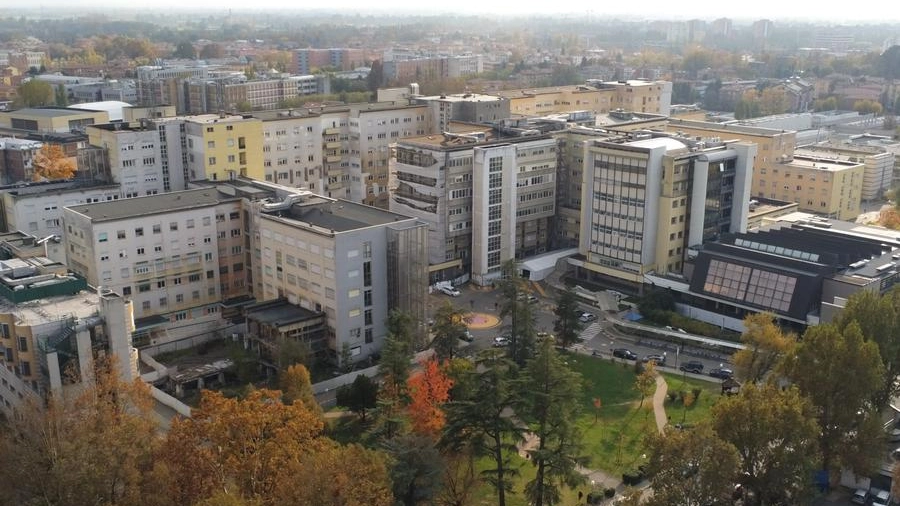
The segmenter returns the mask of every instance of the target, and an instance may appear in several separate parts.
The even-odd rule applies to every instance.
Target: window
[[[145,248],[141,247],[140,248],[136,248],[138,249],[136,250],[138,255],[144,255],[145,253]]]
[[[120,230],[118,231],[117,232],[117,239],[123,240],[121,239],[126,239],[126,233],[124,230]]]
[[[28,341],[27,337],[21,336],[19,337],[18,338],[18,351],[23,352],[27,352],[28,350]]]
[[[149,283],[138,284],[138,289],[139,293],[145,293],[150,291],[151,287]]]
[[[202,277],[198,274],[191,274],[190,276],[189,274],[188,281],[191,282],[199,282],[201,278]]]
[[[122,291],[122,295],[125,296],[130,296],[132,291],[130,286],[125,286],[127,287],[123,287]]]
[[[159,298],[159,305],[160,307],[164,307],[167,306],[167,299],[166,297],[163,297]]]
[[[183,303],[184,298],[183,294],[177,294],[176,297],[176,303]]]
[[[155,226],[154,224],[152,229],[154,234],[160,234],[161,232],[161,225],[157,224]]]
[[[206,273],[206,278],[209,279],[214,279],[215,275],[213,270],[207,270]]]
[[[364,293],[364,305],[367,306],[372,306],[373,299],[372,294],[372,290],[366,290]]]
[[[195,227],[195,221],[192,219],[188,219],[186,222],[186,228],[191,229]]]
[[[370,309],[366,309],[364,312],[364,319],[365,325],[372,325],[373,323],[373,311]]]
[[[107,242],[108,238],[108,234],[106,232],[102,232],[98,234],[98,242]]]
[[[136,237],[141,237],[145,234],[144,233],[143,227],[137,227],[139,228],[135,228],[134,232]]]
[[[170,226],[170,231],[177,231],[178,229],[178,223],[176,222],[171,222],[169,226]]]
[[[365,342],[366,344],[370,344],[374,341],[373,336],[373,329],[371,328],[366,328],[365,331]]]

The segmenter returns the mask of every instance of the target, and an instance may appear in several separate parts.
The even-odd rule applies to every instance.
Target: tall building
[[[330,68],[342,71],[350,70],[364,65],[366,57],[364,50],[351,48],[331,48],[327,49],[307,48],[295,50],[292,54],[292,72],[303,75],[312,74],[314,70],[320,70],[326,68]]]
[[[104,149],[107,155],[111,181],[120,185],[122,196],[127,198],[161,193],[186,189],[185,171],[177,164],[173,165],[163,158],[164,151],[168,156],[168,146],[163,144],[160,131],[154,124],[148,121],[132,124],[121,122],[90,126],[87,130],[90,144]]]
[[[185,112],[192,114],[217,113],[222,111],[251,110],[269,110],[276,109],[287,100],[295,99],[302,96],[331,93],[328,75],[309,75],[280,77],[276,79],[260,79],[248,80],[242,72],[239,76],[229,76],[206,79],[190,79],[185,81],[183,85],[186,97]]]
[[[818,158],[864,164],[864,173],[860,195],[862,201],[881,199],[885,191],[891,189],[895,157],[894,153],[877,146],[855,145],[832,143],[827,143],[810,146],[804,146],[795,150],[795,155],[800,156]]]
[[[136,342],[140,345],[155,344],[215,330],[220,326],[219,317],[220,301],[248,294],[246,255],[247,243],[241,196],[222,194],[212,187],[135,198],[70,206],[64,209],[64,239],[67,249],[67,265],[92,286],[110,288],[132,302],[136,319]]]
[[[263,301],[282,298],[305,309],[325,313],[328,327],[328,349],[330,357],[336,360],[345,346],[355,362],[380,350],[387,333],[385,322],[391,310],[406,311],[413,319],[419,339],[424,337],[425,303],[428,283],[426,249],[427,225],[417,219],[343,200],[335,200],[300,191],[277,201],[260,205],[256,214],[254,272],[256,298]]]
[[[182,89],[182,84],[185,80],[193,78],[206,79],[209,75],[209,66],[178,66],[174,67],[152,66],[141,66],[136,69],[137,96],[139,104],[143,106],[151,106],[170,105],[175,106],[180,113],[186,111],[186,101]]]
[[[503,134],[489,127],[460,124],[452,132],[401,139],[397,144],[391,170],[393,178],[390,205],[392,211],[416,217],[428,223],[429,243],[428,261],[432,281],[453,279],[468,276],[479,285],[489,284],[500,275],[501,265],[507,260],[531,256],[547,251],[550,243],[550,225],[555,212],[557,148],[555,140],[548,135]]]
[[[248,116],[220,114],[216,115],[211,114],[176,118],[184,127],[183,132],[177,140],[167,138],[167,145],[184,143],[181,147],[187,155],[187,180],[229,180],[240,176],[263,180],[265,176],[263,168],[262,143],[263,133],[261,120]]]
[[[451,121],[466,122],[485,124],[494,124],[511,117],[510,106],[510,101],[506,98],[490,95],[466,93],[464,94],[456,94],[413,98],[416,102],[428,105],[428,111],[433,122],[433,131],[437,133],[443,132]]]
[[[579,251],[585,260],[573,260],[580,275],[634,288],[643,285],[645,275],[651,272],[680,274],[690,249],[728,233],[746,230],[753,159],[756,154],[756,146],[748,143],[733,142],[701,147],[689,140],[666,137],[650,137],[638,134],[637,139],[595,140],[586,145],[582,193],[582,209]]]
[[[0,138],[0,183],[5,184],[12,184],[33,180],[34,172],[33,162],[35,157],[44,145],[41,141],[13,138]]]
[[[8,416],[23,402],[38,402],[51,392],[66,388],[75,388],[73,381],[89,378],[92,373],[95,354],[102,353],[117,357],[116,369],[125,380],[137,378],[137,355],[131,343],[132,320],[129,303],[119,295],[108,290],[95,290],[87,287],[85,280],[69,273],[64,264],[50,260],[42,255],[45,250],[33,236],[18,232],[0,235],[0,249],[7,258],[0,262],[0,351],[0,412]]]

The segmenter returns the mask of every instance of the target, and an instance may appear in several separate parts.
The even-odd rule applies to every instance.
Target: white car
[[[509,345],[510,341],[508,337],[506,336],[498,336],[494,338],[492,345],[494,347],[504,347]]]
[[[871,502],[872,506],[887,506],[890,502],[890,493],[887,491],[873,488],[870,492],[871,498]]]
[[[439,288],[441,292],[449,296],[456,297],[460,296],[460,291],[455,288],[443,286]]]

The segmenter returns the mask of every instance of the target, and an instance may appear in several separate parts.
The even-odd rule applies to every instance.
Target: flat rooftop
[[[49,118],[71,116],[79,116],[95,112],[104,112],[106,111],[68,108],[25,108],[3,113],[9,116],[13,116],[44,117]]]
[[[74,295],[51,297],[15,304],[0,296],[0,313],[8,313],[13,314],[25,325],[35,325],[63,320],[68,317],[85,318],[97,315],[100,301],[99,295],[91,289],[81,291]]]
[[[777,164],[786,168],[797,168],[833,172],[845,170],[863,165],[862,163],[816,157],[799,156],[795,155],[793,159],[789,162]]]
[[[214,189],[202,188],[148,196],[78,205],[68,207],[72,211],[90,218],[92,222],[112,221],[153,214],[163,214],[196,208],[212,206],[231,199]]]
[[[257,321],[261,323],[275,326],[288,325],[294,323],[316,318],[321,317],[323,313],[318,313],[293,304],[284,299],[264,302],[246,307],[245,312],[247,318]]]
[[[32,196],[45,197],[48,192],[67,193],[82,192],[80,191],[102,189],[117,190],[121,189],[120,185],[101,182],[96,182],[89,180],[72,180],[70,181],[52,181],[30,182],[12,185],[0,186],[0,190],[4,190],[14,198]]]
[[[333,200],[313,195],[309,201],[294,204],[289,209],[274,211],[263,211],[263,215],[273,216],[288,221],[296,221],[333,232],[342,232],[414,219],[407,216],[373,207],[344,200]]]
[[[786,133],[797,134],[792,130],[788,130],[760,127],[741,125],[733,123],[720,123],[670,118],[667,129],[676,131],[680,128],[701,129],[724,133],[731,132],[750,135],[772,137]]]
[[[453,94],[432,96],[420,97],[416,97],[417,100],[430,101],[459,102],[494,102],[506,100],[503,96],[472,93],[466,93],[462,94]]]

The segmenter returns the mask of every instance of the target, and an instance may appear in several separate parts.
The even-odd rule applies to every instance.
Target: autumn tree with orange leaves
[[[422,369],[410,377],[407,383],[410,399],[408,410],[413,432],[437,438],[444,426],[446,419],[442,406],[449,400],[449,393],[454,382],[449,378],[435,359],[431,359],[422,363]]]
[[[76,163],[70,158],[65,156],[65,153],[59,145],[44,144],[35,156],[33,160],[33,181],[48,180],[70,179],[76,174]]]
[[[287,504],[317,506],[390,506],[393,501],[387,467],[380,453],[355,445],[342,446],[323,435],[323,419],[301,402],[283,404],[281,391],[255,390],[242,400],[226,398],[218,392],[204,391],[199,407],[193,411],[191,419],[175,420],[158,456],[155,477],[158,482],[158,503],[196,505],[215,497],[227,505],[226,498],[241,498],[249,504],[262,506]]]

